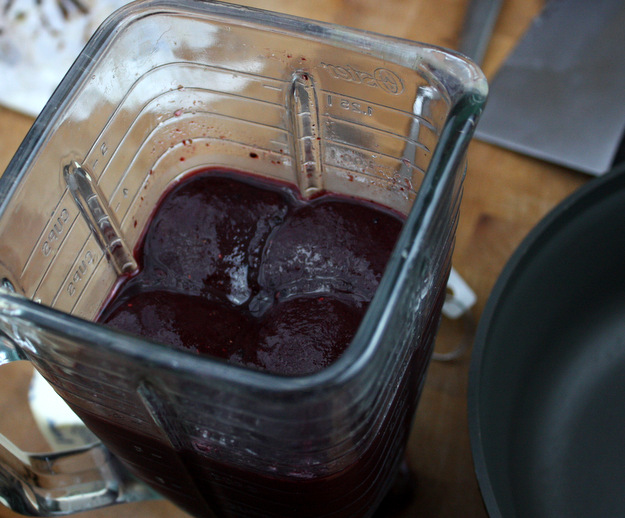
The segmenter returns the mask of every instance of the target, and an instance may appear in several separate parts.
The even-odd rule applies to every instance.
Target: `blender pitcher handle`
[[[152,490],[132,477],[112,454],[99,442],[66,451],[46,453],[32,453],[24,452],[0,433],[0,503],[17,513],[29,516],[54,516],[67,515],[121,503],[159,498]],[[0,331],[0,366],[13,361],[24,359],[19,350],[5,334]]]

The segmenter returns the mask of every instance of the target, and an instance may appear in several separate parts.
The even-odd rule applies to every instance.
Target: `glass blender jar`
[[[465,167],[465,151],[487,95],[486,81],[480,70],[462,56],[436,47],[234,5],[187,0],[133,2],[112,15],[94,35],[44,109],[0,180],[0,364],[27,358],[102,442],[69,452],[26,458],[5,440],[0,446],[0,497],[14,511],[40,516],[63,514],[162,495],[193,515],[227,517],[370,517],[388,489],[399,466],[431,354],[449,272]],[[346,353],[328,368],[309,376],[287,377],[249,370],[114,331],[92,322],[119,278],[137,267],[133,251],[161,195],[170,184],[190,172],[207,166],[234,169],[296,185],[303,198],[325,190],[373,201],[405,214],[406,222],[371,305]]]

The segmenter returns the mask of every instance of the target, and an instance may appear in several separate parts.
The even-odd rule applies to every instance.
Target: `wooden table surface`
[[[589,180],[587,176],[474,140],[469,148],[469,162],[454,260],[455,267],[477,294],[478,301],[472,315],[477,322],[500,270],[528,231],[563,198]],[[448,363],[432,362],[408,447],[409,462],[416,475],[415,494],[410,504],[394,517],[486,517],[473,468],[467,422],[467,388],[470,351],[458,361]],[[375,0],[247,0],[239,3],[436,44],[450,48],[458,48],[460,34],[468,4],[467,0],[389,0],[382,2]],[[22,361],[2,367],[0,378],[0,431],[23,448],[41,448],[42,441],[34,432],[32,419],[25,411],[30,367]],[[487,76],[491,78],[544,4],[541,0],[505,0],[482,66]],[[187,516],[166,501],[131,504],[75,515],[84,518],[154,518],[182,518]],[[0,108],[0,172],[4,170],[33,121],[28,117]],[[461,338],[462,331],[458,325],[444,320],[437,346],[441,350],[451,347]],[[18,516],[0,505],[0,518],[11,518]]]

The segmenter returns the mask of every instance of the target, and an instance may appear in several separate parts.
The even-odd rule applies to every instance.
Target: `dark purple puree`
[[[300,375],[319,371],[337,359],[349,344],[376,289],[403,222],[402,217],[370,202],[327,193],[303,201],[290,186],[237,172],[211,169],[195,174],[173,187],[160,203],[136,252],[141,271],[122,282],[104,309],[100,322],[199,354],[209,355],[240,365],[286,375]],[[369,514],[392,483],[391,477],[402,460],[428,350],[434,335],[442,301],[440,296],[428,319],[417,350],[374,438],[360,457],[337,473],[290,476],[256,472],[203,453],[203,445],[176,447],[76,407],[82,419],[132,471],[183,508],[197,516],[208,516],[207,505],[217,516],[231,518],[269,517],[274,518],[355,518]],[[408,493],[392,491],[380,511],[385,514]]]
[[[161,201],[137,251],[140,271],[121,285],[103,311],[99,321],[121,330],[141,335],[177,348],[224,359],[232,363],[285,375],[300,375],[314,373],[334,362],[348,346],[376,289],[403,222],[400,216],[371,203],[328,193],[304,201],[287,185],[229,171],[209,170],[193,175],[175,186]]]

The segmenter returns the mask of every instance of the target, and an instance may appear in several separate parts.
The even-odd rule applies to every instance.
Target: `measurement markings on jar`
[[[56,205],[52,210],[50,218],[44,227],[22,270],[22,277],[34,261],[40,263],[55,253],[67,235],[69,229],[75,220],[78,214],[73,212],[73,207],[70,200],[67,188]],[[37,264],[38,271],[42,271],[43,269],[41,264]]]
[[[283,89],[283,86],[270,84],[264,83],[262,83],[262,86],[267,89],[275,91],[280,91],[280,93]]]
[[[52,304],[58,295],[58,292],[68,275],[70,269],[76,261],[77,255],[84,246],[85,240],[89,232],[88,226],[77,217],[66,230],[67,235],[60,246],[47,259],[45,270],[38,281],[34,290],[34,294],[38,300],[46,304]]]
[[[53,299],[52,304],[58,309],[66,311],[72,311],[76,302],[96,268],[103,255],[99,249],[92,235],[90,235],[84,241],[79,253],[60,286],[60,287]]]
[[[68,311],[73,314],[75,309],[84,297],[91,293],[93,289],[98,289],[96,288],[88,288],[92,282],[97,282],[100,278],[99,269],[104,261],[104,267],[107,268],[106,261],[106,255],[96,246],[95,251],[93,254],[94,261],[88,265],[90,270],[79,282],[82,282],[82,286],[80,286],[80,291],[77,292],[77,296],[75,296],[72,304]],[[91,316],[95,318],[95,314]]]
[[[66,291],[70,297],[74,297],[80,285],[87,275],[91,273],[92,267],[96,260],[96,255],[92,251],[88,249],[73,269],[71,275],[71,279],[67,285]]]
[[[332,94],[326,94],[327,105],[330,107],[338,106],[344,110],[357,114],[364,115],[370,117],[374,115],[374,108],[369,104]]]
[[[74,226],[79,219],[77,212],[69,203],[64,202],[65,195],[55,209],[44,231],[40,236],[22,272],[21,278],[23,283],[34,287],[32,294],[36,295],[48,304],[51,295],[50,286],[45,284],[45,280],[61,268],[64,268],[59,258],[59,252],[73,233]],[[48,293],[47,297],[44,292]]]

